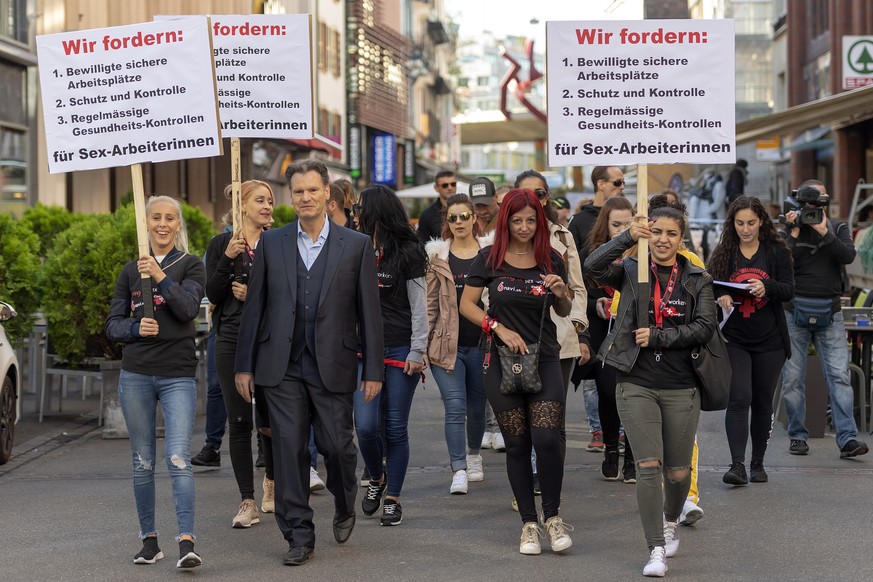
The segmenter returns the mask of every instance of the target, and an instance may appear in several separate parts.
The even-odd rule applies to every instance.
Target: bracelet
[[[488,334],[497,328],[499,324],[498,320],[487,315],[485,315],[481,323],[481,327],[484,333]]]

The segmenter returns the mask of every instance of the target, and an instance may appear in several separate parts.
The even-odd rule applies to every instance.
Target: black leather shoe
[[[313,557],[314,553],[314,549],[309,547],[297,546],[289,548],[289,549],[283,561],[283,565],[297,566],[301,565]]]
[[[333,520],[333,531],[335,539],[338,543],[344,543],[349,539],[355,524],[355,513],[353,512],[349,514],[344,514],[336,513]]]

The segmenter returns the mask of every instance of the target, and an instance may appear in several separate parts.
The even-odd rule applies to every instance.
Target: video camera
[[[813,225],[821,223],[824,215],[822,210],[829,204],[829,197],[821,193],[817,188],[807,185],[793,191],[791,196],[786,197],[783,204],[783,213],[782,220],[785,222],[784,216],[789,212],[795,212],[799,214],[798,225]]]

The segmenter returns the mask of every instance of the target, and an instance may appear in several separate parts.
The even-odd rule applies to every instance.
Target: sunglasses
[[[612,181],[612,185],[615,187],[619,187],[625,184],[625,180],[623,179],[619,179]]]
[[[548,197],[549,195],[548,191],[542,188],[538,188],[533,191],[539,200],[542,200]]]
[[[448,214],[447,217],[449,223],[455,223],[459,218],[463,223],[471,219],[473,215],[469,212],[466,211],[459,214]]]
[[[457,183],[458,182],[445,182],[447,183],[439,184],[437,185],[441,188],[456,187]]]
[[[360,214],[363,205],[355,203],[357,204],[353,204],[351,210],[352,214],[356,215]]]

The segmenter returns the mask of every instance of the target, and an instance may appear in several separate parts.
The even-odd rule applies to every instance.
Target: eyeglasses
[[[357,215],[359,215],[362,209],[362,205],[360,204],[353,204],[351,210],[352,214]]]
[[[619,187],[624,185],[625,184],[625,180],[623,179],[618,179],[611,182],[614,187]]]
[[[548,197],[549,195],[548,191],[542,188],[538,188],[533,191],[539,200],[542,200]]]
[[[459,214],[448,214],[447,217],[449,223],[455,223],[459,218],[463,223],[471,219],[473,215],[469,212],[466,211]]]
[[[442,188],[455,187],[456,187],[457,183],[458,182],[445,182],[447,183],[438,184],[438,187]]]

